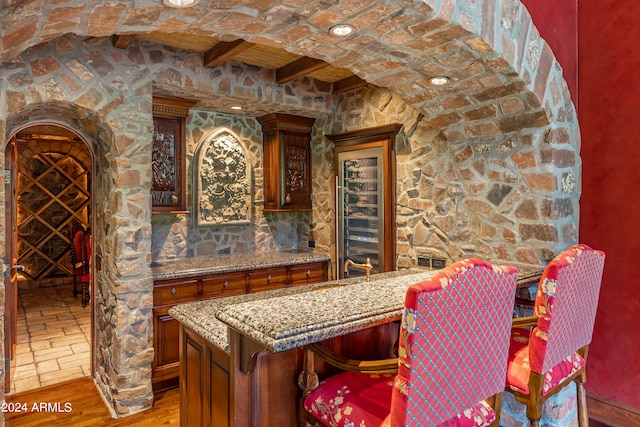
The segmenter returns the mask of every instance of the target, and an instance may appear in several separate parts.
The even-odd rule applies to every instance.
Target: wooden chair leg
[[[503,393],[497,393],[497,394],[488,399],[487,401],[494,410],[496,414],[496,420],[489,427],[500,427],[500,419],[503,395]]]
[[[319,386],[319,378],[315,372],[314,361],[314,353],[306,347],[304,348],[303,369],[298,376],[298,385],[302,392],[302,396],[299,400],[299,424],[305,427],[314,427],[318,425],[314,417],[305,410],[304,405],[304,399]]]
[[[86,306],[88,303],[90,298],[89,293],[89,284],[85,282],[85,283],[82,284],[82,307],[86,307]]]
[[[542,402],[538,401],[531,402],[531,400],[527,405],[527,416],[530,422],[530,427],[539,427],[539,423],[542,416]]]
[[[586,393],[583,382],[578,379],[576,382],[577,388],[577,401],[578,421],[579,427],[588,427],[589,425],[588,411],[587,408]]]

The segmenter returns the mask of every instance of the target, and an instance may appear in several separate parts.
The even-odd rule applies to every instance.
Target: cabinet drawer
[[[285,267],[271,268],[253,271],[249,273],[250,287],[250,292],[261,291],[281,288],[287,286],[287,268]]]
[[[157,282],[154,285],[154,306],[158,306],[170,304],[176,304],[180,302],[190,301],[196,299],[200,296],[199,280],[196,278],[188,280]]]
[[[318,263],[290,266],[291,276],[291,285],[299,284],[316,283],[325,280],[325,263]]]
[[[246,289],[246,275],[243,271],[242,273],[235,273],[225,274],[203,278],[203,298],[209,298],[219,296],[227,296],[244,294]]]

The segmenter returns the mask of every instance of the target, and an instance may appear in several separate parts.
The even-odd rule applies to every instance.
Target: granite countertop
[[[212,299],[178,305],[169,310],[169,314],[217,347],[229,353],[228,327],[233,328],[271,351],[283,351],[392,321],[400,319],[406,292],[409,286],[435,275],[438,270],[433,271],[410,269],[371,275],[371,282],[365,282],[363,277],[352,278],[217,299]],[[534,268],[519,272],[521,286],[539,279],[540,269]]]
[[[366,283],[363,276],[352,278],[217,299],[212,299],[178,305],[169,310],[169,314],[217,347],[229,353],[228,326],[233,327],[270,350],[281,351],[344,334],[378,324],[386,323],[400,318],[407,288],[412,284],[430,277],[436,271],[414,270],[403,270],[371,275],[371,283]]]
[[[162,280],[198,276],[208,274],[220,273],[282,266],[316,262],[329,261],[330,257],[323,253],[308,251],[280,251],[276,252],[259,252],[247,254],[220,255],[209,257],[197,257],[159,261],[151,263],[151,275],[154,280]]]
[[[424,280],[434,275],[438,271],[412,270],[404,270],[396,272],[373,275],[369,283],[363,281],[353,284],[340,284],[346,281],[326,282],[308,292],[286,295],[259,301],[248,301],[226,306],[216,313],[216,317],[226,324],[269,350],[276,352],[283,351],[397,320],[401,318],[406,290],[413,284]]]

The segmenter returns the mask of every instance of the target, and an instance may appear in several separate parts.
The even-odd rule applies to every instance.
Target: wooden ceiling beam
[[[352,75],[352,76],[342,79],[333,83],[332,93],[337,94],[342,93],[361,87],[366,86],[367,82],[356,75]]]
[[[317,59],[307,57],[303,57],[277,69],[275,73],[276,77],[276,83],[285,83],[328,66],[330,65],[324,61]]]
[[[210,49],[204,53],[204,66],[207,68],[213,68],[223,64],[237,55],[246,50],[254,45],[253,43],[247,42],[241,39],[239,39],[232,42],[220,42],[216,44]]]
[[[127,49],[136,38],[138,36],[134,35],[114,35],[113,38],[113,46],[120,49]]]

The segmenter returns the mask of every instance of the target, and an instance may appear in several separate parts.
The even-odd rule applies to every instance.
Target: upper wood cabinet
[[[264,197],[264,212],[299,211],[312,211],[311,190],[311,133],[315,119],[287,114],[275,113],[256,118],[262,124],[263,136]]]
[[[170,213],[188,213],[186,208],[185,159],[185,123],[189,109],[194,105],[193,101],[163,96],[153,95],[153,119],[154,125],[152,149],[152,182],[151,193],[153,214]]]

